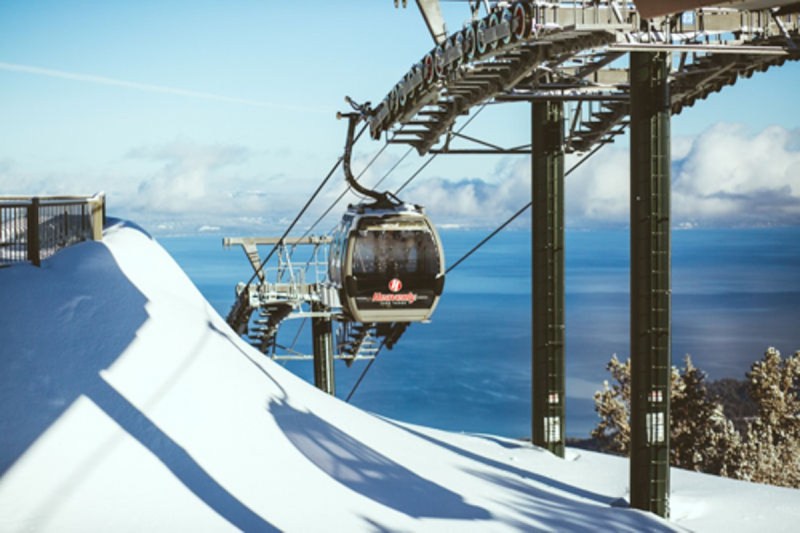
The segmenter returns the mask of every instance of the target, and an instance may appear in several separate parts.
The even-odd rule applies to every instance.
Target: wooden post
[[[40,199],[35,196],[28,207],[27,220],[27,233],[28,259],[36,266],[41,266],[40,240],[39,229],[39,217]]]
[[[89,200],[91,219],[92,238],[96,241],[101,241],[105,222],[105,195],[97,195]]]

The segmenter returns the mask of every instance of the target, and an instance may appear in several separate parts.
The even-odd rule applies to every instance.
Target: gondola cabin
[[[329,257],[329,279],[338,292],[343,311],[354,321],[365,323],[380,322],[416,322],[428,320],[435,308],[444,286],[444,261],[443,248],[435,228],[419,206],[408,204],[380,207],[361,204],[349,207],[334,237]]]

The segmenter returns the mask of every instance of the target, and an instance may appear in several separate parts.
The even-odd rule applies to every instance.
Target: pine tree
[[[733,449],[740,444],[740,438],[733,425],[726,417],[720,404],[710,398],[706,384],[706,374],[692,364],[690,355],[686,355],[684,366],[677,380],[673,381],[671,405],[671,464],[688,469],[710,473],[720,474]]]
[[[769,348],[761,361],[755,362],[748,373],[748,395],[757,407],[757,416],[747,422],[743,437],[726,416],[720,403],[708,393],[705,373],[695,367],[687,354],[682,371],[672,366],[671,395],[671,463],[675,466],[757,482],[800,488],[800,351],[784,360],[775,348]],[[621,363],[614,354],[607,367],[615,382],[611,387],[606,380],[603,391],[595,392],[595,408],[601,420],[591,434],[603,449],[623,454],[628,454],[630,442],[630,361]]]
[[[763,359],[754,363],[747,375],[749,382],[749,395],[757,402],[759,410],[758,417],[755,423],[773,428],[773,433],[770,441],[777,445],[785,441],[800,438],[800,361],[800,351],[783,361],[777,349],[770,347],[766,352]]]
[[[592,437],[598,441],[601,449],[615,453],[627,455],[630,444],[630,426],[629,422],[630,404],[630,360],[622,364],[614,353],[606,367],[615,381],[613,386],[609,388],[609,381],[604,381],[604,390],[596,392],[594,396],[596,410],[601,419],[597,426],[592,432]]]
[[[710,395],[724,407],[725,414],[733,423],[735,428],[743,435],[747,432],[747,422],[754,419],[758,413],[758,406],[750,397],[748,391],[749,382],[745,380],[740,380],[729,378],[725,378],[718,380],[706,383]]]
[[[737,462],[729,467],[731,477],[776,485],[800,488],[800,412],[800,351],[784,360],[775,348],[770,347],[765,353],[763,359],[754,363],[747,375],[749,382],[748,393],[758,406],[758,414],[755,420],[749,422],[742,449],[737,455]]]

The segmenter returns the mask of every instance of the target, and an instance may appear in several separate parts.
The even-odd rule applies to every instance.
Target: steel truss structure
[[[652,20],[641,19],[632,3],[616,0],[578,1],[497,2],[491,12],[473,20],[443,40],[416,62],[375,108],[370,121],[371,136],[376,139],[386,134],[388,142],[412,145],[420,153],[530,153],[529,147],[502,148],[490,142],[472,142],[474,148],[452,148],[453,139],[476,140],[453,134],[453,124],[474,106],[489,102],[557,100],[570,102],[565,114],[566,126],[565,153],[589,151],[596,143],[609,143],[628,126],[630,91],[627,54],[631,52],[672,52],[670,75],[670,108],[674,114],[743,77],[783,64],[787,59],[798,59],[798,14],[777,15],[773,10],[743,11],[726,8],[704,8]]]
[[[644,20],[630,1],[609,0],[469,2],[471,20],[459,31],[447,34],[435,0],[417,0],[435,43],[368,114],[370,134],[375,139],[386,138],[386,143],[411,145],[420,154],[520,154],[532,157],[533,329],[533,442],[563,456],[565,443],[564,248],[564,155],[593,151],[631,127],[631,325],[632,403],[631,505],[666,517],[669,513],[669,384],[671,320],[670,311],[670,202],[669,117],[756,72],[800,58],[799,4],[751,11],[719,7],[707,7]],[[250,283],[237,285],[237,299],[227,318],[229,325],[275,359],[314,359],[315,384],[334,394],[333,360],[373,359],[383,346],[392,347],[408,324],[358,324],[343,317],[337,295],[324,284],[327,237],[296,239],[225,239],[225,246],[242,245],[256,273]],[[529,102],[531,106],[531,143],[512,148],[457,132],[453,125],[476,105]],[[313,356],[278,344],[276,334],[281,324],[287,319],[312,319]],[[260,260],[257,245],[271,245],[278,256],[278,268],[267,270]],[[297,246],[313,246],[310,259],[299,267],[291,259]]]
[[[532,157],[532,262],[533,268],[532,441],[563,457],[565,440],[565,411],[563,155],[587,152],[612,141],[630,125],[631,131],[631,305],[632,420],[630,484],[632,506],[665,516],[669,515],[669,457],[671,337],[670,222],[670,117],[742,78],[800,57],[799,5],[780,1],[781,8],[755,10],[709,7],[643,20],[630,2],[611,0],[577,1],[494,2],[481,18],[478,2],[471,2],[472,20],[450,36],[431,26],[436,17],[425,17],[436,44],[391,90],[371,114],[371,136],[414,147],[419,154],[524,154]],[[528,101],[532,104],[532,144],[509,148],[454,132],[454,123],[478,104]],[[434,11],[435,0],[418,0],[421,11]],[[681,5],[713,4],[713,0],[689,0]],[[668,13],[669,1],[648,7]],[[739,2],[739,6],[766,5],[770,2]]]
[[[333,360],[341,360],[349,365],[356,361],[374,359],[382,347],[392,348],[408,324],[398,323],[360,323],[350,321],[343,315],[337,292],[327,283],[328,259],[327,254],[332,238],[328,236],[309,236],[300,238],[260,237],[228,237],[223,239],[223,247],[241,246],[253,269],[253,279],[248,283],[240,282],[236,288],[237,298],[226,320],[234,330],[265,354],[276,360],[313,360],[315,365],[315,385],[334,395]],[[292,345],[280,344],[277,337],[279,329],[286,320],[311,320],[313,353],[309,354],[295,348],[296,336]],[[260,260],[258,246],[273,246],[278,266],[268,267]],[[312,249],[300,261],[295,256],[297,247]]]

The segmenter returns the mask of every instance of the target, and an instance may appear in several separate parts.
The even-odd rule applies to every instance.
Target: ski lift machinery
[[[349,206],[333,237],[329,255],[329,281],[338,293],[343,312],[354,321],[363,323],[416,322],[428,320],[434,311],[443,290],[445,273],[443,247],[438,232],[420,205],[404,203],[388,191],[381,193],[363,187],[353,178],[350,163],[356,123],[368,113],[367,106],[360,106],[347,99],[357,112],[338,115],[349,119],[343,164],[345,179],[354,191],[373,200]]]

